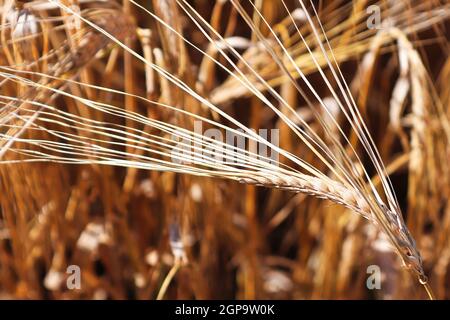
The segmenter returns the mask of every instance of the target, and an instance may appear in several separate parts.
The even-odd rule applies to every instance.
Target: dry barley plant
[[[0,297],[5,298],[58,299],[192,299],[224,298],[235,299],[405,299],[450,298],[450,111],[449,3],[443,0],[318,1],[302,0],[150,0],[47,0],[25,1],[1,0],[0,99]],[[210,129],[244,139],[244,148],[205,133]],[[380,287],[370,288],[367,281],[372,266],[381,271]],[[258,129],[269,129],[271,136],[258,135]],[[80,279],[73,278],[72,270],[79,271]],[[270,151],[264,157],[258,148]]]

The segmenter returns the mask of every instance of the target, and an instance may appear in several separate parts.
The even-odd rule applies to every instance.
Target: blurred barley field
[[[196,0],[108,1],[96,0],[0,1],[0,299],[408,299],[450,299],[450,4],[443,0],[316,0]],[[227,132],[246,139],[241,153],[216,140]],[[239,159],[231,164],[218,160],[219,156]],[[256,156],[262,146],[269,151],[265,158]]]

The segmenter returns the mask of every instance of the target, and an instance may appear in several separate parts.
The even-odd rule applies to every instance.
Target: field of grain
[[[45,0],[25,1],[1,0],[0,9],[0,299],[450,299],[450,4],[444,0],[150,0]]]

